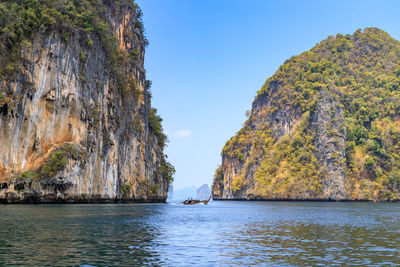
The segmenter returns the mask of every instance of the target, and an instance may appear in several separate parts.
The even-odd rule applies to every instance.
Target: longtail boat
[[[207,205],[211,198],[211,195],[208,200],[198,200],[190,198],[189,198],[182,203],[185,205],[191,205],[203,203],[203,204]]]

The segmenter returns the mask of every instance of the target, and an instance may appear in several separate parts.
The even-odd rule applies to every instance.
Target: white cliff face
[[[25,70],[12,81],[2,81],[2,89],[7,95],[7,102],[1,106],[0,121],[0,199],[6,202],[52,202],[56,201],[77,202],[105,202],[122,200],[133,201],[166,201],[168,184],[161,171],[161,165],[163,154],[156,137],[148,126],[149,107],[148,94],[145,85],[145,72],[143,68],[144,50],[144,39],[142,33],[136,29],[134,11],[128,8],[120,14],[109,18],[121,50],[126,52],[137,51],[137,58],[134,63],[124,66],[125,76],[136,82],[135,96],[124,96],[117,87],[115,75],[111,72],[106,53],[99,40],[95,35],[89,36],[94,40],[90,48],[83,44],[78,34],[74,35],[67,45],[62,39],[59,32],[54,31],[44,36],[37,36],[32,43],[32,47],[24,49],[23,54]],[[62,152],[66,159],[65,168],[43,179],[43,167],[56,152]]]

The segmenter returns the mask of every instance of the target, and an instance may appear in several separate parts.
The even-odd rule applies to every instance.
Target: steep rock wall
[[[317,196],[310,192],[294,192],[294,197],[287,194],[281,194],[277,192],[271,192],[269,196],[261,196],[255,189],[257,182],[255,177],[264,160],[268,161],[265,148],[266,144],[262,140],[265,136],[258,137],[259,133],[265,131],[269,133],[266,138],[270,138],[275,145],[284,142],[283,138],[291,139],[298,129],[302,119],[301,112],[285,104],[271,115],[264,116],[271,105],[269,100],[276,96],[261,96],[253,103],[252,112],[252,121],[248,123],[243,156],[246,159],[230,155],[226,152],[222,152],[222,164],[214,179],[213,192],[214,199],[238,199],[242,200],[257,199],[284,200],[288,199],[309,200],[315,199],[328,200],[344,200],[348,199],[346,180],[343,163],[345,158],[345,146],[346,134],[342,110],[327,92],[320,92],[314,112],[310,113],[308,130],[313,133],[314,137],[313,143],[315,156],[318,160],[321,180],[321,191]]]
[[[11,203],[87,202],[142,201],[166,201],[168,186],[168,181],[162,172],[163,152],[149,124],[150,103],[143,65],[146,41],[143,36],[142,30],[138,27],[136,10],[128,7],[114,9],[111,5],[107,13],[107,19],[112,29],[112,35],[116,36],[121,53],[135,54],[135,61],[126,63],[122,68],[124,78],[132,81],[133,89],[129,92],[122,92],[118,85],[117,77],[112,71],[106,51],[97,34],[90,35],[91,44],[89,46],[83,41],[81,33],[72,34],[67,44],[63,39],[62,33],[56,30],[34,36],[31,47],[23,47],[22,57],[25,69],[11,80],[2,80],[0,89],[6,97],[1,106],[0,123],[0,201]]]
[[[345,159],[345,147],[346,133],[344,121],[343,112],[338,103],[334,101],[330,95],[326,92],[321,92],[319,96],[318,106],[312,120],[313,126],[315,127],[316,137],[315,141],[316,151],[316,156],[323,171],[324,178],[322,184],[323,199],[328,199],[337,200],[348,199],[348,194],[345,186],[346,182],[346,178],[343,163]]]

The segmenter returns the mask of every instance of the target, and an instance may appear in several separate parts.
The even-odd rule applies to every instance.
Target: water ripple
[[[201,266],[278,265],[292,266],[381,265],[400,265],[400,203],[350,203],[286,202],[211,202],[208,206],[201,205],[189,206],[170,204],[136,205],[132,204],[108,205],[49,205],[27,206],[12,205],[0,206],[0,266],[55,266],[187,266],[194,265]]]

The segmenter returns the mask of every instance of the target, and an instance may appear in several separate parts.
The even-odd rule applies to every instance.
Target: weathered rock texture
[[[212,189],[213,199],[280,200],[372,200],[377,201],[396,200],[400,198],[399,145],[400,115],[400,43],[381,30],[374,28],[368,28],[363,31],[358,30],[352,35],[340,35],[332,36],[320,43],[309,51],[293,57],[286,61],[272,77],[267,80],[255,99],[248,119],[241,130],[227,142],[222,152],[222,163],[216,172]]]
[[[324,169],[326,173],[322,182],[323,199],[333,199],[333,200],[348,199],[348,194],[345,187],[346,179],[344,170],[345,150],[345,145],[346,135],[343,112],[338,103],[334,101],[330,95],[326,92],[321,92],[319,96],[317,109],[313,115],[312,121],[316,135],[315,140],[316,151],[315,152],[320,167]],[[335,130],[335,134],[330,134],[330,129]]]
[[[10,203],[97,202],[132,201],[165,201],[167,197],[168,183],[162,172],[163,151],[158,143],[158,139],[149,126],[150,103],[143,65],[146,41],[143,36],[143,31],[138,25],[137,11],[130,7],[122,7],[114,8],[110,3],[107,13],[107,19],[118,42],[121,53],[131,54],[135,53],[136,59],[122,67],[124,75],[134,82],[134,92],[124,93],[118,88],[116,75],[111,71],[108,56],[97,35],[92,33],[89,38],[94,42],[89,46],[83,41],[80,33],[72,34],[66,43],[61,36],[63,33],[56,30],[34,36],[31,47],[22,47],[22,54],[24,70],[20,72],[12,79],[3,79],[0,84],[0,91],[5,99],[0,107],[0,201]]]

